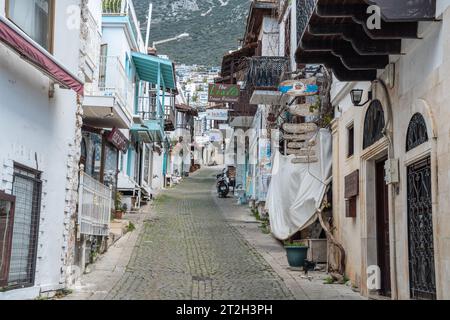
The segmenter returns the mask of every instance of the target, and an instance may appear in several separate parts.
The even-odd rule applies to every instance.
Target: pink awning
[[[0,41],[16,52],[24,59],[39,69],[55,81],[59,83],[62,87],[73,90],[83,96],[84,85],[77,77],[63,67],[61,63],[58,62],[44,49],[40,45],[36,43],[12,23],[3,17],[0,16]]]

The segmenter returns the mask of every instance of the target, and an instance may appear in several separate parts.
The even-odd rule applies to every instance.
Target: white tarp
[[[315,214],[321,205],[326,189],[326,181],[331,177],[332,171],[332,140],[331,133],[325,129],[321,129],[316,136],[317,145],[315,146],[319,162],[307,164],[293,164],[291,159],[295,159],[295,155],[283,156],[278,151],[275,155],[272,173],[272,177],[267,196],[266,207],[269,213],[271,228],[273,235],[280,240],[286,240],[300,230],[305,228],[315,221]]]

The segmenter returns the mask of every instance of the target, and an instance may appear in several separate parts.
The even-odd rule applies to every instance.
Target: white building
[[[58,290],[65,286],[65,264],[70,222],[73,206],[73,196],[69,191],[74,188],[73,171],[77,172],[73,158],[77,151],[74,147],[78,131],[77,112],[83,93],[83,84],[77,77],[79,69],[80,34],[79,25],[79,0],[60,0],[22,1],[0,0],[0,146],[0,239],[0,289],[0,299],[31,299],[43,292]],[[15,203],[14,217],[9,209],[9,201]],[[6,195],[14,195],[5,201]]]

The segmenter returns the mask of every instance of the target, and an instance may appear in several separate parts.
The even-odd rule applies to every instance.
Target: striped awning
[[[53,80],[58,83],[64,88],[71,89],[83,96],[84,83],[69,71],[49,53],[41,46],[34,41],[21,30],[7,19],[0,16],[0,41],[18,54],[23,59],[37,68]]]

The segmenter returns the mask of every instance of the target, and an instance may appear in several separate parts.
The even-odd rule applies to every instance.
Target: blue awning
[[[156,120],[148,120],[150,121],[145,121],[145,124],[134,124],[132,128],[131,127],[131,132],[138,135],[142,141],[146,143],[157,142],[161,142],[164,136],[164,132],[162,131],[160,123]]]
[[[137,71],[140,80],[146,81],[153,84],[158,84],[158,76],[160,76],[160,84],[161,88],[171,89],[176,90],[176,82],[175,78],[174,67],[172,61],[154,56],[144,54],[136,52],[133,52],[132,55],[133,61]]]

